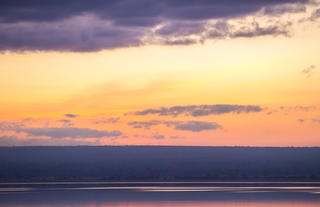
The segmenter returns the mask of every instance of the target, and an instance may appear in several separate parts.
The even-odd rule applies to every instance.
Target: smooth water
[[[271,207],[275,206],[280,207],[320,207],[320,183],[314,182],[278,182],[274,183],[266,182],[168,182],[50,182],[48,183],[0,183],[0,206],[31,207],[47,207],[51,206],[64,207],[107,207],[111,206],[120,207],[144,207],[148,206],[155,207],[167,207],[171,206],[176,207],[207,207],[211,206],[228,207]]]

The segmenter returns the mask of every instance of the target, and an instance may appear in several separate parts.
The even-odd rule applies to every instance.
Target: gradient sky
[[[186,0],[77,0],[61,1],[57,0],[35,1],[11,0],[1,2],[0,17],[0,146],[25,145],[201,145],[216,146],[320,146],[320,0],[230,0],[226,1]]]

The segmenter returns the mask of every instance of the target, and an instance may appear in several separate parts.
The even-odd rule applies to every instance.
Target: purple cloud
[[[229,113],[237,113],[235,114],[244,113],[259,112],[263,110],[261,106],[251,105],[237,105],[221,104],[218,104],[214,105],[191,105],[181,106],[165,107],[152,109],[148,109],[134,112],[134,115],[140,115],[140,116],[153,114],[163,116],[174,116],[183,115],[197,117],[202,116],[215,115],[219,115]]]
[[[196,132],[200,132],[206,130],[213,130],[220,129],[223,127],[218,124],[214,122],[194,121],[165,121],[153,120],[149,120],[151,121],[135,122],[129,122],[128,125],[133,127],[134,128],[143,128],[149,130],[151,129],[151,127],[160,125],[164,125],[170,128],[174,128],[175,130],[179,130]]]
[[[14,136],[0,136],[0,146],[66,146],[93,145],[97,145],[99,144],[99,140],[93,141],[77,140],[73,139],[42,139],[38,138],[22,139],[19,138]]]
[[[26,133],[30,136],[43,137],[43,136],[48,137],[55,139],[56,138],[64,138],[68,137],[71,138],[92,138],[113,137],[117,137],[122,135],[122,132],[121,132],[117,130],[109,131],[101,130],[86,128],[80,128],[67,126],[59,127],[39,127],[35,128],[31,127],[27,127],[20,123],[10,122],[0,122],[0,132],[3,131],[13,131],[17,133]],[[69,122],[65,120],[61,120],[61,122],[69,124]]]
[[[310,2],[306,0],[234,0],[226,1],[214,0],[210,1],[188,0],[110,0],[106,1],[100,0],[71,0],[67,1],[49,0],[44,1],[38,0],[28,2],[20,0],[3,1],[0,8],[0,51],[10,50],[15,51],[35,50],[46,51],[94,51],[124,47],[137,46],[154,42],[148,39],[155,34],[162,39],[159,43],[170,45],[184,45],[197,43],[213,37],[205,35],[209,26],[206,22],[210,20],[224,20],[251,15],[262,10],[268,15],[277,15],[288,12],[292,13],[304,11],[304,4]],[[260,26],[245,33],[238,31],[233,35],[226,33],[230,37],[251,37],[267,35],[287,35],[288,29],[279,24],[266,27]],[[316,11],[311,19],[319,17]],[[189,38],[190,35],[196,35],[197,39]],[[161,27],[153,33],[155,27]]]
[[[104,131],[86,128],[85,128],[64,127],[60,128],[23,128],[17,129],[14,131],[19,132],[24,132],[32,136],[47,136],[53,138],[63,138],[67,137],[74,138],[89,138],[114,137],[120,136],[122,133],[119,131]]]
[[[218,124],[213,122],[194,121],[187,121],[189,122],[175,124],[175,129],[177,130],[190,131],[195,132],[199,132],[207,130],[214,130],[223,128]]]

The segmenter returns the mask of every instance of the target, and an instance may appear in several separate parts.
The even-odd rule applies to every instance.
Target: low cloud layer
[[[128,125],[133,127],[134,128],[143,128],[148,130],[153,126],[155,126],[163,123],[163,122],[156,120],[152,120],[150,121],[137,121],[129,122]]]
[[[154,135],[153,138],[159,140],[164,139],[166,137],[163,135]]]
[[[95,121],[93,122],[96,124],[114,124],[119,122],[120,121],[120,117],[110,117],[112,118],[103,119]]]
[[[96,145],[100,144],[98,140],[96,141],[88,141],[76,139],[49,139],[33,138],[23,139],[13,136],[0,136],[0,146],[72,146],[87,145],[85,146],[92,145]]]
[[[317,106],[313,105],[307,106],[309,105],[297,105],[295,106],[280,106],[279,109],[280,111],[289,112],[301,111],[306,112],[318,110],[320,108]]]
[[[67,137],[74,138],[89,138],[114,137],[120,136],[122,133],[119,131],[102,131],[93,129],[85,128],[63,127],[65,128],[25,128],[17,129],[14,131],[19,132],[24,132],[32,136],[47,136],[53,138],[63,138]]]
[[[218,104],[214,105],[194,105],[180,106],[166,107],[142,110],[143,111],[137,111],[132,114],[141,116],[148,115],[171,116],[177,116],[181,115],[197,117],[203,116],[214,115],[219,115],[229,113],[234,113],[238,114],[243,113],[247,113],[260,112],[264,109],[260,106],[254,105],[237,105],[221,104]]]
[[[53,1],[55,0],[26,2],[19,0],[3,1],[0,10],[0,50],[22,51],[27,50],[82,51],[94,51],[114,48],[135,46],[151,43],[173,45],[183,45],[199,43],[212,38],[228,38],[251,37],[271,35],[288,35],[288,24],[275,21],[270,25],[255,22],[254,27],[249,24],[235,25],[228,23],[228,30],[217,27],[209,21],[226,21],[230,19],[241,18],[256,14],[275,17],[285,13],[297,13],[307,11],[305,6],[310,0],[236,0],[224,1],[214,0],[210,1],[178,0],[110,0],[106,1],[96,0],[91,1],[87,0]],[[313,21],[319,17],[317,10],[309,19]]]
[[[123,134],[121,132],[117,130],[109,131],[99,130],[87,128],[65,127],[27,127],[22,124],[24,123],[17,123],[3,122],[1,123],[0,124],[0,132],[8,131],[12,131],[16,133],[25,133],[29,135],[27,136],[42,137],[49,137],[53,139],[70,138],[92,138],[113,137],[117,137]]]
[[[219,124],[212,122],[193,121],[192,121],[187,121],[189,122],[179,123],[175,124],[175,129],[177,130],[190,131],[195,132],[199,132],[207,130],[214,130],[222,128]]]
[[[308,118],[300,118],[296,120],[301,123],[303,123],[307,122],[307,121],[312,123],[319,124],[320,124],[320,118],[310,118],[312,119]]]
[[[147,121],[137,122],[138,121],[133,122],[129,122],[128,125],[133,127],[134,128],[142,128],[148,130],[150,130],[152,126],[164,125],[170,128],[174,128],[176,130],[199,132],[207,130],[213,130],[220,129],[223,127],[218,124],[214,122],[194,121],[165,121],[153,120],[149,120],[151,121]]]

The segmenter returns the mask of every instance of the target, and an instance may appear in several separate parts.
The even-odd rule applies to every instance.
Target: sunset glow
[[[95,7],[79,13],[75,12],[54,18],[33,16],[26,20],[18,16],[14,19],[4,14],[0,14],[0,119],[0,146],[33,145],[171,145],[204,146],[320,146],[320,140],[320,12],[319,1],[284,0],[266,4],[264,0],[253,9],[231,14],[225,11],[212,15],[184,18],[183,13],[190,10],[180,10],[184,5],[167,5],[167,12],[157,13],[148,18],[148,14],[131,14],[130,19],[104,16]],[[135,25],[133,21],[140,21],[143,15],[151,21],[156,18],[155,22]],[[207,7],[200,2],[189,9]],[[8,4],[11,9],[20,9]]]

